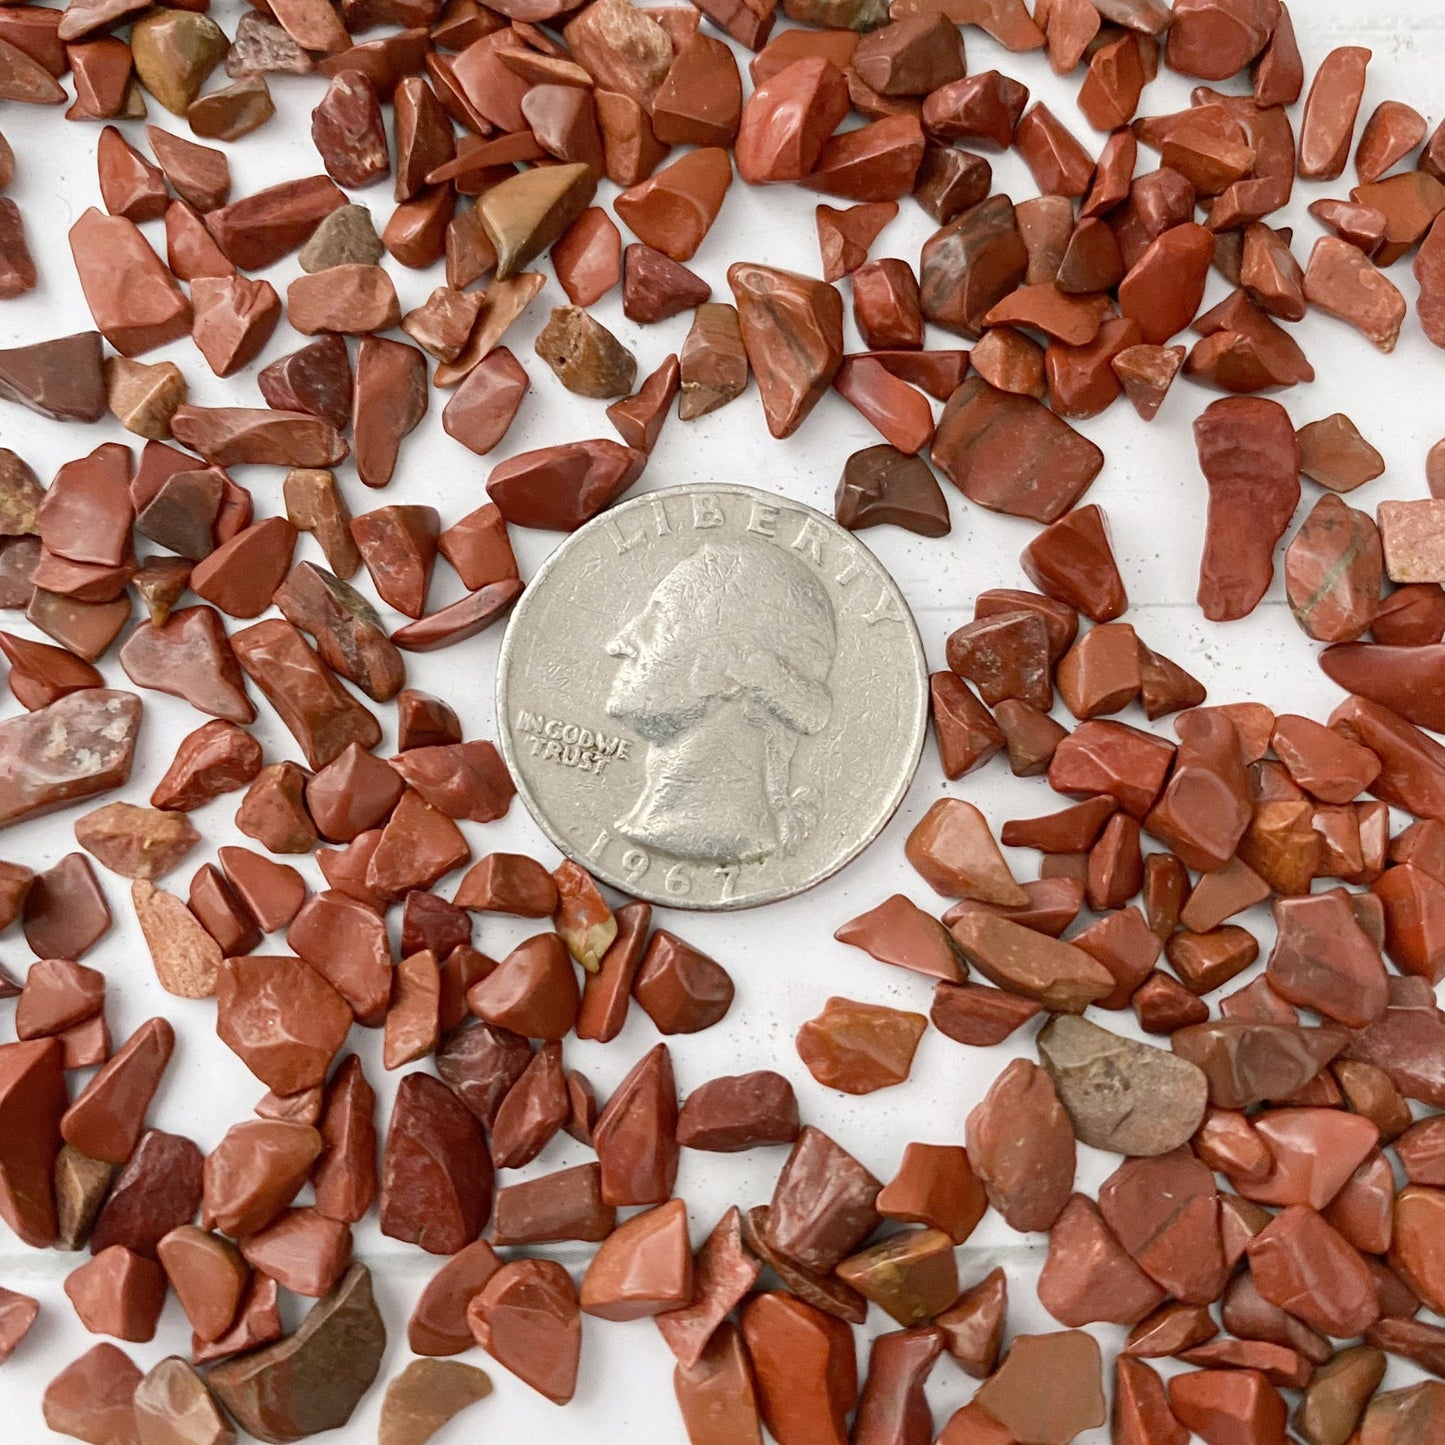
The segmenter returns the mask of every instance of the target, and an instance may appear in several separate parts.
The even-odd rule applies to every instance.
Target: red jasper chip
[[[322,836],[333,841],[350,841],[361,833],[384,822],[404,790],[405,782],[383,761],[353,743],[306,782],[306,808]]]
[[[571,1030],[579,1008],[580,992],[574,967],[561,939],[556,934],[539,934],[516,947],[489,976],[474,985],[468,993],[468,1007],[479,1017],[497,1027],[506,1028],[524,1036],[548,1040],[560,1040]]]
[[[359,1022],[373,1026],[382,1023],[393,986],[393,961],[382,916],[366,905],[329,889],[309,898],[291,922],[286,935],[288,945],[348,1001]]]
[[[899,1172],[879,1194],[875,1205],[882,1216],[941,1230],[959,1245],[969,1237],[987,1210],[985,1190],[970,1166],[967,1152],[959,1146],[911,1143],[906,1146]]]
[[[891,897],[874,909],[841,926],[833,936],[840,941],[862,948],[881,962],[890,963],[929,976],[954,982],[961,981],[967,969],[946,928],[903,895],[899,894]]]
[[[521,1067],[522,1055],[518,1054],[516,1081],[503,1089],[491,1121],[491,1139],[494,1161],[499,1168],[517,1168],[531,1162],[570,1119],[571,1105],[559,1043],[552,1041],[525,1058],[525,1067]],[[504,1055],[504,1062],[510,1066],[511,1060]]]
[[[288,924],[305,901],[307,888],[300,874],[288,865],[273,861],[244,848],[224,846],[218,850],[219,860],[229,882],[266,933],[277,931]]]
[[[494,911],[536,918],[551,917],[558,907],[558,890],[552,875],[536,860],[520,854],[493,853],[479,860],[461,879],[454,900],[458,906],[469,910]]]
[[[34,877],[25,895],[21,920],[27,943],[40,958],[78,959],[110,929],[112,915],[87,857],[74,852]]]
[[[56,1035],[97,1013],[103,1005],[105,993],[105,977],[95,970],[65,959],[42,959],[32,965],[26,974],[15,1012],[15,1030],[20,1039],[32,1039]]]
[[[676,1131],[678,1141],[682,1146],[712,1152],[737,1152],[768,1144],[792,1143],[800,1132],[798,1105],[791,1084],[782,1076],[768,1070],[710,1080],[689,1094],[680,1111]]]
[[[408,1345],[416,1355],[445,1356],[463,1352],[475,1344],[467,1319],[467,1306],[502,1265],[489,1243],[476,1241],[454,1254],[433,1276],[419,1298],[408,1325]]]
[[[405,896],[401,932],[401,944],[403,955],[429,948],[440,960],[460,948],[470,948],[472,929],[471,920],[465,911],[430,893],[416,889]]]
[[[117,1245],[149,1260],[155,1259],[159,1240],[171,1229],[191,1220],[201,1202],[203,1161],[199,1148],[188,1138],[152,1130],[142,1134],[130,1158],[117,1176],[96,1220],[90,1242],[91,1252],[97,1255]]]
[[[950,671],[975,684],[984,703],[991,707],[1012,697],[1044,712],[1053,705],[1053,682],[1050,667],[1048,626],[1038,614],[1022,609],[980,616],[952,633],[947,640],[946,658]]]
[[[27,1334],[39,1312],[39,1302],[31,1297],[6,1289],[0,1289],[0,1360],[7,1358]]]
[[[158,1018],[147,1021],[112,1055],[67,1109],[59,1124],[66,1143],[90,1157],[119,1165],[131,1157],[143,1128],[145,1114],[174,1049],[174,1032],[170,1023]]]
[[[374,716],[355,700],[325,667],[294,625],[278,619],[266,619],[233,635],[231,643],[242,668],[273,705],[300,744],[310,767],[318,768],[335,759],[352,741],[370,749],[380,741],[380,727]]]
[[[1112,551],[1106,519],[1100,507],[1090,505],[1078,508],[1048,527],[1027,546],[1020,560],[1026,575],[1047,595],[1074,608],[1099,623],[1110,622],[1127,608],[1127,599]]]
[[[317,1125],[324,1147],[311,1172],[316,1208],[328,1217],[355,1224],[367,1214],[378,1189],[377,1162],[377,1135],[374,1120],[375,1096],[355,1055],[348,1055],[339,1065],[325,1089],[323,1108]]]
[[[262,1081],[279,1094],[289,1094],[320,1084],[351,1026],[352,1012],[344,999],[319,974],[298,958],[249,956],[224,960],[217,985],[217,1033]]]
[[[55,1243],[58,1222],[50,1179],[61,1143],[59,1123],[68,1102],[63,1070],[63,1048],[56,1039],[45,1039],[0,1045],[0,1122],[5,1125],[0,1146],[0,1174],[7,1187],[0,1195],[0,1215],[24,1242],[40,1249]]]
[[[734,985],[722,966],[665,929],[653,931],[632,985],[632,995],[663,1034],[695,1033],[713,1026],[725,1016],[734,998]]]
[[[153,1338],[165,1297],[166,1280],[158,1264],[117,1245],[107,1248],[90,1261],[68,1274],[64,1289],[83,1325],[93,1333],[107,1334],[124,1341],[145,1342]]]
[[[581,1283],[579,1301],[582,1312],[613,1321],[649,1317],[681,1308],[691,1300],[693,1292],[693,1260],[688,1236],[686,1204],[681,1200],[672,1200],[661,1206],[634,1216],[605,1239],[589,1265]]]
[[[754,1296],[742,1310],[741,1327],[754,1368],[762,1417],[777,1439],[802,1438],[801,1431],[827,1429],[827,1439],[846,1440],[845,1419],[856,1401],[858,1384],[852,1335],[846,1323],[785,1292],[769,1292]],[[793,1374],[802,1361],[806,1374]]]
[[[392,1115],[381,1167],[381,1227],[383,1234],[413,1242],[432,1253],[453,1254],[476,1238],[491,1211],[492,1167],[484,1136],[474,1118],[446,1086],[429,1075],[414,1072],[401,1079]]]
[[[566,1404],[575,1391],[581,1344],[581,1318],[576,1290],[562,1266],[550,1260],[526,1259],[505,1264],[492,1274],[467,1309],[467,1320],[475,1342],[526,1383],[556,1404]]]
[[[132,357],[185,336],[191,327],[192,307],[173,276],[167,271],[133,222],[121,216],[107,216],[92,207],[73,224],[68,235],[71,250],[87,303],[98,329],[122,356]]]

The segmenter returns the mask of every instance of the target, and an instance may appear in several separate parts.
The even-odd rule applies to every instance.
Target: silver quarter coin
[[[750,487],[715,482],[655,491],[617,506],[573,533],[537,572],[511,616],[500,653],[496,702],[501,744],[524,803],[554,844],[599,878],[634,897],[679,908],[731,910],[791,897],[834,873],[874,840],[902,799],[919,760],[926,725],[928,675],[915,624],[896,585],[873,554],[850,533],[814,509]]]

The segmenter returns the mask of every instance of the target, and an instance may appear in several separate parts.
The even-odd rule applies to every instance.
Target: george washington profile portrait
[[[794,780],[792,764],[800,740],[825,728],[833,708],[827,682],[837,648],[833,607],[821,583],[799,560],[767,541],[745,538],[703,545],[660,579],[641,611],[627,621],[606,647],[619,664],[605,708],[609,715],[636,730],[648,743],[641,794],[614,827],[638,844],[688,859],[724,864],[795,853],[816,825],[821,799],[816,789]]]

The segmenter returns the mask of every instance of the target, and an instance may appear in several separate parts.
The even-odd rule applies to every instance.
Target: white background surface
[[[805,1120],[825,1129],[886,1180],[908,1141],[961,1142],[965,1116],[1010,1056],[1031,1052],[1031,1029],[996,1051],[969,1050],[930,1030],[906,1085],[856,1100],[818,1088],[797,1060],[792,1035],[833,994],[927,1011],[931,985],[832,941],[833,928],[896,890],[935,903],[901,856],[907,830],[942,791],[971,798],[993,822],[1048,812],[1061,803],[1041,779],[1013,779],[1002,760],[946,786],[931,741],[903,810],[865,857],[811,894],[749,914],[710,916],[658,911],[656,919],[722,960],[738,983],[737,1003],[724,1023],[673,1048],[681,1093],[718,1074],[773,1066],[794,1080]],[[1181,380],[1151,426],[1122,402],[1080,429],[1104,447],[1108,463],[1086,499],[1106,508],[1139,635],[1203,679],[1213,702],[1252,698],[1322,718],[1341,698],[1285,607],[1280,580],[1249,620],[1213,627],[1193,604],[1205,502],[1190,423],[1214,395]],[[1441,431],[1441,361],[1411,315],[1397,353],[1384,357],[1341,323],[1313,315],[1295,329],[1320,379],[1280,396],[1298,425],[1345,409],[1386,458],[1388,473],[1350,498],[1356,506],[1425,495],[1424,455]],[[559,1411],[476,1351],[467,1356],[492,1374],[496,1393],[435,1438],[520,1440],[543,1428],[554,1445],[616,1440],[671,1445],[684,1440],[671,1395],[672,1358],[652,1325],[586,1322],[578,1397]],[[180,1041],[149,1121],[210,1148],[265,1090],[214,1036],[214,1005],[164,995],[131,917],[125,880],[103,876],[117,926],[84,960],[108,975],[107,1015],[116,1045],[157,1012],[174,1020]],[[0,305],[0,346],[90,326],[64,237],[70,222],[98,199],[93,156],[98,126],[63,122],[61,109],[7,106],[0,119],[17,157],[16,198],[42,275],[35,294]],[[670,418],[639,489],[721,477],[765,487],[827,511],[844,458],[880,438],[833,393],[789,442],[769,439],[754,388],[726,409],[688,425]],[[491,458],[477,459],[441,431],[441,397],[403,448],[396,478],[384,494],[368,495],[348,463],[338,470],[353,511],[404,500],[436,504],[446,525],[480,503],[491,463],[537,445],[612,433],[599,403],[570,396],[532,354],[532,338],[563,295],[545,264],[549,285],[506,339],[533,380],[511,434]],[[952,535],[928,541],[888,527],[865,534],[914,606],[931,666],[942,667],[945,635],[970,617],[973,596],[984,587],[1028,585],[1016,561],[1035,524],[985,513],[950,489]],[[1331,46],[1355,42],[1375,49],[1361,121],[1384,98],[1404,100],[1438,123],[1445,19],[1435,0],[1309,0],[1294,7],[1308,76]],[[64,1275],[86,1257],[30,1251],[0,1236],[0,1283],[42,1299],[39,1323],[0,1373],[1,1439],[22,1445],[48,1438],[38,1404],[45,1383],[92,1343],[61,1293]],[[812,192],[734,185],[693,266],[725,301],[728,262],[743,258],[818,274]],[[229,150],[237,196],[321,169],[309,138],[309,114],[325,88],[321,77],[270,76],[278,117]],[[685,1151],[678,1184],[698,1242],[728,1205],[766,1202],[785,1150],[726,1157]],[[409,682],[450,699],[472,737],[495,737],[491,686],[499,633],[444,652],[407,658]],[[356,1256],[371,1265],[390,1334],[382,1381],[406,1365],[405,1319],[438,1260],[378,1235],[374,1215],[356,1231]],[[958,1255],[964,1285],[1003,1260],[1010,1274],[1010,1333],[1055,1328],[1032,1295],[1045,1238],[1016,1236],[991,1215]],[[111,439],[139,444],[109,418],[94,427],[61,426],[9,405],[0,410],[0,436],[47,481],[61,463]],[[965,33],[970,72],[996,67],[1023,80],[1097,152],[1102,137],[1089,132],[1073,103],[1078,77],[1060,83],[1040,55],[1010,56],[975,29]],[[253,367],[226,382],[213,377],[188,339],[141,358],[178,360],[199,404],[259,404],[254,372],[301,342],[284,324]],[[180,738],[204,719],[178,700],[150,692],[129,799],[144,802]],[[612,1046],[567,1041],[566,1056],[605,1095],[658,1036],[638,1009]],[[681,346],[689,316],[642,328],[623,319],[618,288],[593,309],[638,356],[640,377]],[[8,829],[0,855],[43,869],[71,850],[74,811]],[[501,824],[464,826],[476,856],[502,848],[558,860],[519,805]],[[164,884],[183,895],[189,875],[234,833],[235,795],[195,816],[205,841]],[[908,200],[870,253],[916,260],[933,223]],[[1287,214],[1302,262],[1321,228],[1305,213],[1310,200],[1347,194],[1353,167],[1336,184],[1299,184]],[[125,1347],[143,1369],[190,1344],[184,1320],[172,1297],[152,1344]],[[975,1387],[945,1356],[928,1386],[938,1428]],[[280,468],[237,468],[261,516],[282,512]],[[383,1129],[395,1083],[380,1068],[380,1031],[352,1031],[379,1094]],[[474,942],[497,957],[530,930],[523,921],[481,917]],[[1188,82],[1167,73],[1145,91],[1141,114],[1187,105]],[[993,156],[995,187],[1020,200],[1036,192],[1016,156]],[[378,1382],[336,1440],[373,1440],[383,1390]],[[387,259],[406,310],[422,302],[442,274],[406,271]],[[272,762],[298,750],[264,701],[256,730]],[[583,1161],[583,1148],[563,1136],[518,1179]],[[557,541],[553,534],[513,534],[525,578]],[[1094,1189],[1118,1160],[1081,1148],[1080,1187]],[[0,959],[19,974],[31,959],[18,927],[0,940]],[[392,205],[386,183],[355,194],[383,225]],[[461,590],[440,562],[431,602],[441,606]],[[281,290],[300,271],[292,255],[264,274]],[[243,6],[222,0],[212,12],[229,34]],[[112,654],[101,665],[109,685],[130,687]],[[150,120],[185,135],[185,126],[152,103]],[[1020,878],[1036,876],[1037,854],[1013,857]],[[18,613],[7,613],[0,626],[38,637]],[[1408,261],[1389,275],[1413,299]],[[393,709],[381,708],[386,751],[395,737]],[[1096,1328],[1109,1357],[1124,1330]],[[1307,480],[1296,526],[1321,491]],[[558,1252],[579,1277],[586,1253]],[[1387,1388],[1412,1378],[1392,1361]],[[1227,294],[1215,273],[1204,305]],[[868,1334],[894,1327],[874,1309]],[[1267,947],[1267,914],[1251,917]],[[1128,1031],[1131,1013],[1101,1019]],[[322,560],[310,537],[297,555]],[[144,228],[163,253],[162,225]],[[937,332],[931,346],[960,344]],[[140,122],[125,132],[143,145]]]

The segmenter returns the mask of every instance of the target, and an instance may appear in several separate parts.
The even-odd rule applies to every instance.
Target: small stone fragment
[[[798,1106],[790,1083],[782,1076],[767,1070],[743,1075],[713,1079],[694,1090],[685,1101],[677,1119],[676,1137],[681,1146],[713,1152],[737,1152],[768,1144],[792,1144],[799,1132]]]
[[[590,203],[597,183],[594,171],[585,164],[575,163],[536,168],[516,175],[487,190],[476,207],[497,256],[496,275],[499,280],[514,275],[543,252],[580,216]]]
[[[1177,1376],[1170,1380],[1168,1390],[1170,1407],[1181,1424],[1208,1437],[1225,1431],[1255,1440],[1284,1440],[1287,1413],[1283,1398],[1263,1374],[1255,1370],[1219,1370],[1205,1369]]]
[[[74,824],[77,841],[107,867],[125,877],[153,880],[172,870],[200,839],[194,828],[184,816],[141,808],[125,803],[111,803],[82,816]]]
[[[740,328],[749,363],[758,382],[770,431],[778,439],[791,435],[808,415],[833,379],[842,359],[842,302],[834,287],[795,274],[747,263],[734,263],[727,272],[737,305]]]
[[[298,261],[303,271],[310,274],[345,265],[376,266],[385,251],[376,233],[369,208],[353,204],[340,207],[325,216],[299,252]]]
[[[581,307],[591,306],[615,285],[621,273],[622,247],[620,234],[609,216],[600,208],[593,207],[586,210],[553,245],[550,254],[557,277],[572,304]]]
[[[1049,1229],[1072,1195],[1075,1163],[1075,1135],[1047,1073],[1024,1059],[1011,1061],[968,1117],[966,1127],[969,1158],[975,1173],[983,1182],[991,1203],[1012,1227],[1021,1231]]]
[[[345,1425],[379,1370],[386,1339],[385,1327],[373,1299],[370,1275],[364,1264],[352,1264],[334,1291],[314,1305],[295,1333],[278,1342],[219,1364],[209,1371],[208,1383],[226,1409],[250,1433],[270,1442],[288,1442]]]
[[[803,1024],[796,1039],[799,1055],[817,1082],[850,1094],[868,1093],[905,1081],[927,1022],[923,1015],[831,997],[820,1016]]]
[[[1031,397],[1012,395],[996,390],[980,377],[968,377],[950,400],[939,422],[930,453],[932,461],[970,500],[994,510],[1051,523],[1076,502],[1104,464],[1101,451]]]
[[[275,109],[267,82],[262,74],[237,80],[231,85],[198,97],[186,109],[186,119],[194,134],[208,138],[230,141],[237,140],[264,124],[274,116]]]
[[[443,411],[442,424],[448,434],[478,455],[484,455],[499,444],[510,428],[529,386],[527,374],[509,349],[499,346],[469,372]]]
[[[1075,1193],[1050,1230],[1049,1253],[1038,1282],[1039,1300],[1057,1321],[1074,1328],[1097,1322],[1136,1323],[1160,1304],[1164,1293],[1132,1260],[1102,1218],[1096,1205],[1085,1195]]]
[[[195,1333],[210,1342],[222,1336],[234,1321],[250,1273],[236,1248],[228,1241],[191,1224],[180,1225],[162,1237],[157,1246],[157,1255]]]
[[[754,1368],[762,1418],[781,1445],[800,1445],[809,1440],[821,1445],[842,1445],[848,1438],[845,1421],[857,1398],[857,1375],[852,1336],[847,1324],[784,1292],[769,1292],[754,1296],[742,1310],[741,1327]]]
[[[698,1032],[714,1025],[726,1015],[734,996],[733,982],[721,965],[666,930],[658,929],[651,936],[633,981],[632,994],[663,1034]]]
[[[486,1282],[467,1309],[467,1320],[476,1342],[500,1364],[556,1404],[566,1404],[574,1394],[582,1339],[579,1305],[575,1288],[565,1270],[553,1260],[520,1259],[501,1266]]]
[[[636,377],[636,359],[609,331],[578,306],[555,308],[548,323],[537,336],[535,350],[568,390],[582,396],[604,399],[630,394]]]
[[[492,1181],[491,1162],[480,1127],[447,1086],[426,1074],[412,1073],[401,1079],[381,1165],[381,1226],[383,1234],[418,1244],[432,1253],[452,1254],[477,1237],[491,1209]]]
[[[280,411],[305,413],[318,417],[340,431],[349,423],[353,378],[345,340],[341,336],[323,335],[307,345],[269,364],[258,373],[257,384],[268,405]],[[338,567],[339,575],[350,576]]]
[[[1298,447],[1289,417],[1279,403],[1257,398],[1231,398],[1212,403],[1195,422],[1196,445],[1210,494],[1209,515],[1200,572],[1199,603],[1210,620],[1233,620],[1247,615],[1263,596],[1273,575],[1273,549],[1300,500]]]
[[[134,1395],[143,1375],[128,1356],[112,1344],[99,1343],[76,1359],[47,1384],[41,1401],[45,1423],[53,1431],[97,1445],[141,1445],[133,1405]]]
[[[421,1445],[465,1408],[489,1396],[492,1387],[489,1377],[477,1367],[455,1361],[422,1358],[413,1361],[389,1382],[382,1402],[378,1439],[379,1445]]]
[[[117,356],[107,359],[105,370],[108,409],[129,432],[152,439],[162,440],[170,436],[170,420],[177,408],[187,400],[188,390],[184,377],[174,362],[164,362],[148,365]]]
[[[305,336],[324,331],[346,334],[364,334],[396,326],[401,318],[399,301],[389,274],[377,265],[336,261],[292,281],[287,289],[287,311],[292,327]],[[361,361],[358,357],[358,377],[361,373]]]
[[[1059,941],[997,913],[980,908],[963,913],[952,923],[952,937],[968,961],[991,982],[1058,1012],[1082,1013],[1087,1004],[1107,996],[1116,986],[1110,970],[1074,944]]]
[[[1310,1445],[1345,1445],[1383,1379],[1386,1367],[1385,1353],[1367,1344],[1344,1350],[1316,1369],[1294,1419],[1295,1428]]]
[[[128,778],[140,717],[140,699],[131,693],[95,688],[70,693],[47,706],[0,723],[0,826],[63,806],[68,802],[102,793],[123,785]],[[55,739],[63,739],[63,747],[56,753]]]
[[[252,956],[223,960],[217,987],[217,1033],[269,1088],[282,1095],[321,1084],[352,1023],[352,1011],[345,1001],[317,972],[297,958]]]
[[[1038,1050],[1081,1142],[1130,1155],[1167,1153],[1193,1136],[1203,1117],[1208,1094],[1207,1079],[1198,1068],[1159,1049],[1122,1039],[1082,1019],[1060,1014],[1039,1034]]]
[[[118,1244],[101,1249],[91,1260],[72,1271],[64,1281],[65,1292],[85,1328],[94,1333],[106,1334],[130,1342],[145,1342],[153,1338],[166,1291],[165,1276],[154,1260],[148,1259]]]
[[[1404,297],[1389,279],[1355,246],[1334,236],[1320,236],[1312,250],[1304,281],[1305,297],[1317,308],[1354,326],[1383,352],[1393,351],[1407,310]]]
[[[159,1362],[141,1381],[135,1392],[134,1404],[141,1445],[234,1445],[235,1434],[224,1418],[201,1376],[184,1360],[173,1355]]]
[[[708,302],[696,308],[692,325],[680,353],[681,394],[677,413],[682,421],[692,420],[726,404],[746,390],[749,373],[748,359],[741,334],[737,310],[730,305]]]
[[[816,206],[815,217],[823,268],[823,279],[832,282],[857,269],[867,258],[868,249],[881,231],[897,214],[898,206],[894,200],[859,204],[843,211],[824,205]]]
[[[676,355],[670,355],[642,384],[633,396],[613,403],[607,409],[607,417],[627,445],[638,451],[650,452],[655,445],[672,403],[679,391],[681,383],[680,365]]]
[[[581,1311],[604,1319],[623,1320],[648,1317],[683,1307],[691,1299],[693,1290],[693,1262],[687,1231],[686,1208],[682,1200],[673,1200],[657,1208],[634,1216],[608,1236],[590,1262],[579,1290]]]
[[[131,44],[136,74],[149,92],[172,114],[183,115],[213,69],[223,60],[228,46],[227,37],[210,17],[178,9],[158,8],[140,17],[132,27]]]
[[[1317,70],[1305,103],[1299,138],[1299,175],[1304,179],[1331,180],[1342,174],[1350,152],[1356,119],[1365,84],[1365,74],[1372,53],[1367,49],[1345,45],[1326,55]]]
[[[487,483],[487,493],[509,523],[522,526],[572,531],[617,499],[641,475],[647,455],[603,438],[542,448],[517,455],[494,468]]]
[[[1337,493],[1349,492],[1384,473],[1385,463],[1378,451],[1361,437],[1353,422],[1341,412],[1307,425],[1297,431],[1300,456],[1300,469],[1302,474]]]
[[[1306,1205],[1290,1205],[1252,1239],[1247,1248],[1251,1273],[1262,1297],[1324,1333],[1348,1339],[1359,1334],[1378,1318],[1379,1307],[1362,1258],[1324,1218]]]
[[[105,339],[124,356],[132,357],[188,334],[192,320],[191,304],[132,221],[90,208],[69,228],[69,243],[89,309]]]
[[[0,1288],[0,1364],[9,1357],[28,1332],[39,1312],[39,1302],[30,1297],[11,1290]]]
[[[807,1268],[828,1271],[868,1236],[877,1223],[876,1200],[882,1185],[821,1131],[806,1126],[798,1137],[778,1179],[768,1217],[767,1240],[770,1247]]]
[[[909,860],[935,891],[947,897],[966,897],[1007,907],[1021,906],[1028,900],[1021,887],[1014,881],[982,814],[971,804],[953,797],[936,801],[910,834],[904,849]]]
[[[980,1387],[975,1400],[1017,1440],[1035,1441],[1040,1445],[1065,1445],[1080,1433],[1103,1424],[1107,1417],[1102,1388],[1102,1362],[1099,1347],[1093,1337],[1080,1330],[1052,1334],[1016,1336],[999,1368]],[[1039,1381],[1046,1379],[1052,1383],[1048,1390],[1039,1389]]]
[[[540,934],[516,946],[489,976],[479,981],[468,991],[468,1006],[475,1014],[492,1024],[532,1038],[560,1040],[571,1028],[577,1014],[579,991],[571,962],[556,935]]]
[[[12,299],[33,290],[37,282],[36,268],[26,240],[22,215],[16,203],[7,196],[0,199],[0,299]]]
[[[206,460],[222,467],[252,463],[293,467],[324,467],[336,465],[350,450],[331,425],[317,416],[293,411],[231,407],[206,408],[186,404],[178,408],[172,418],[172,433],[176,440],[200,453]]]
[[[237,267],[250,271],[264,268],[303,244],[329,212],[347,203],[345,195],[327,176],[315,176],[283,182],[252,194],[206,214],[205,224],[223,253]]]
[[[0,398],[56,420],[97,421],[106,411],[106,398],[99,331],[87,331],[51,340],[0,350]]]

